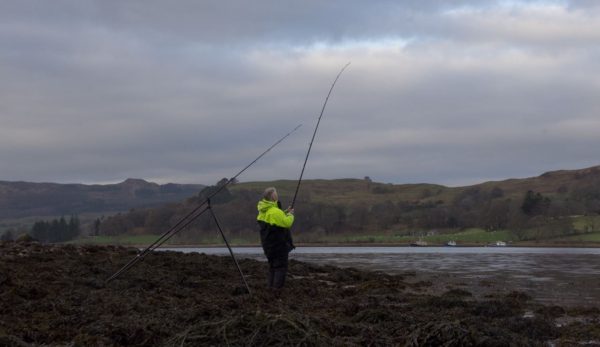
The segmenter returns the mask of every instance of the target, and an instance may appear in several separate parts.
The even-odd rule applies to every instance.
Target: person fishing
[[[288,266],[288,258],[289,252],[295,248],[292,239],[290,229],[294,221],[294,209],[291,207],[283,211],[279,202],[277,191],[273,186],[265,189],[262,198],[257,205],[258,212],[257,221],[260,227],[261,244],[265,255],[269,264],[269,270],[267,280],[268,287],[279,290],[284,287]]]
[[[265,254],[269,263],[268,284],[269,288],[279,289],[283,288],[287,273],[289,252],[295,248],[292,239],[290,229],[294,221],[294,207],[302,179],[315,137],[325,109],[330,96],[336,83],[343,72],[351,63],[347,63],[340,71],[337,75],[330,88],[322,108],[310,142],[309,147],[302,168],[291,205],[287,210],[283,211],[278,200],[277,190],[273,187],[266,188],[261,199],[258,203],[257,207],[258,211],[257,221],[260,227],[261,243]]]

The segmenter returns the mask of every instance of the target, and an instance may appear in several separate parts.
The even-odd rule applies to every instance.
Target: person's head
[[[278,195],[276,189],[273,187],[270,187],[266,188],[263,194],[263,199],[270,201],[277,201],[278,199]]]

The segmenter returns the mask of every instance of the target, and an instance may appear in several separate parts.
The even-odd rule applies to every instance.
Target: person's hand
[[[294,215],[292,214],[294,214],[294,210],[290,205],[286,211],[286,213]]]

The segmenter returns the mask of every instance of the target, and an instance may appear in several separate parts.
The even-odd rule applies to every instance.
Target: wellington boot
[[[277,269],[275,270],[274,271],[273,284],[273,288],[279,289],[284,287],[286,277],[287,273],[287,269]]]
[[[274,283],[274,279],[275,275],[274,270],[270,269],[269,270],[267,280],[267,287],[269,288],[273,288]]]

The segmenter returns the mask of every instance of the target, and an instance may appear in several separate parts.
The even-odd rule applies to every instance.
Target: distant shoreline
[[[600,244],[596,243],[590,244],[578,243],[574,244],[562,243],[519,243],[517,244],[510,244],[506,246],[496,246],[481,244],[463,244],[455,246],[448,246],[441,244],[433,244],[425,246],[419,246],[414,248],[474,248],[479,247],[502,248],[508,247],[521,248],[600,248]],[[405,243],[297,243],[296,247],[415,247]],[[161,248],[180,248],[184,249],[189,248],[222,248],[227,246],[224,244],[189,244],[165,245]],[[239,248],[261,247],[261,244],[233,244],[232,247]],[[127,245],[133,247],[144,248],[149,245]]]

